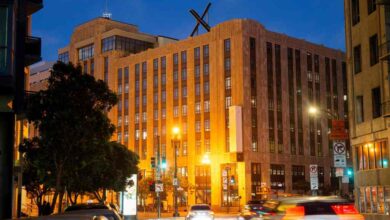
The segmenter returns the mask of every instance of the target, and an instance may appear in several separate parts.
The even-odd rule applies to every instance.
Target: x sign
[[[197,21],[197,23],[191,34],[191,38],[197,31],[200,23],[209,33],[210,29],[210,26],[203,20],[209,9],[211,5],[211,3],[208,3],[208,4],[202,15],[203,16],[199,16],[199,15],[195,10],[191,9],[190,12],[195,18]]]

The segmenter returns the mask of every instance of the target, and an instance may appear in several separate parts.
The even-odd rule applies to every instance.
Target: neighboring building
[[[309,183],[309,164],[319,164],[320,192],[339,185],[334,175],[332,151],[327,135],[331,125],[326,117],[316,118],[308,116],[308,105],[316,105],[338,114],[342,119],[345,115],[346,103],[344,99],[346,94],[344,53],[318,45],[269,31],[256,21],[243,19],[232,20],[217,25],[208,33],[164,45],[159,43],[158,37],[139,33],[134,26],[102,18],[98,18],[76,28],[68,47],[59,50],[59,59],[81,64],[85,72],[104,80],[119,94],[119,104],[108,114],[117,127],[115,139],[137,153],[141,158],[140,168],[151,174],[150,162],[156,151],[157,143],[161,146],[163,155],[167,158],[168,169],[173,167],[172,127],[178,126],[181,130],[181,141],[178,153],[178,173],[183,178],[187,178],[189,184],[184,193],[180,193],[180,205],[209,202],[215,209],[236,208],[253,198],[260,197],[270,189],[274,192],[302,193]],[[134,38],[141,41],[142,49],[125,52],[124,42],[134,42]],[[206,165],[201,162],[205,154],[210,158],[212,164]]]
[[[389,32],[390,12],[390,1],[386,0],[345,0],[345,20],[346,32],[348,85],[349,103],[350,135],[353,152],[353,160],[355,175],[355,200],[360,212],[365,214],[366,219],[389,219],[390,205],[390,182],[389,155],[389,146],[390,126],[388,117],[390,112],[389,73],[390,49],[389,44],[390,36]]]
[[[54,61],[48,62],[44,61],[30,66],[29,85],[29,91],[34,92],[47,89],[48,83],[48,79],[50,76],[52,68],[55,62]]]
[[[28,66],[41,60],[41,39],[30,36],[31,28],[31,15],[43,7],[42,0],[15,0],[13,1],[0,1],[0,163],[0,219],[11,219],[20,217],[21,212],[22,182],[22,178],[18,145],[27,135],[27,122],[23,116],[25,91],[28,90]]]

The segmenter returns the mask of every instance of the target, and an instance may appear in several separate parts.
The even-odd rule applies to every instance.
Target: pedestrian
[[[50,202],[47,202],[43,209],[44,211],[44,215],[50,215],[52,212],[50,204]]]
[[[45,199],[41,205],[39,205],[38,210],[38,215],[40,216],[44,215],[45,211],[44,211],[46,204],[46,202]]]

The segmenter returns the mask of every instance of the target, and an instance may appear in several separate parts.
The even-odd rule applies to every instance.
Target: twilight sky
[[[138,25],[140,31],[145,33],[168,36],[180,39],[184,39],[189,36],[196,22],[189,12],[191,8],[196,10],[198,14],[202,13],[208,2],[212,3],[209,13],[209,25],[213,26],[221,22],[235,18],[248,18],[256,20],[263,24],[269,30],[286,34],[298,38],[305,39],[312,42],[325,45],[333,48],[345,50],[343,1],[339,0],[108,0],[108,9],[112,14],[112,19]],[[57,49],[67,45],[75,26],[97,17],[101,16],[106,6],[106,0],[44,0],[44,8],[33,15],[33,36],[42,37],[42,52],[43,60],[57,60]]]

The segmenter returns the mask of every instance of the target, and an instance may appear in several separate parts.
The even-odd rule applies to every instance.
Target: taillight
[[[305,214],[305,208],[302,206],[298,206],[294,207],[291,207],[286,209],[286,216],[304,216]]]
[[[354,205],[333,205],[331,206],[333,210],[337,215],[350,214],[358,214],[357,210],[355,209]]]

